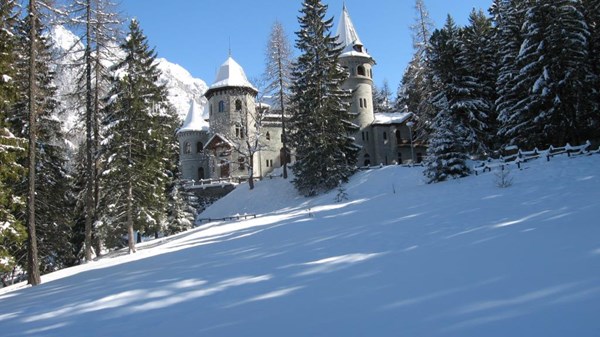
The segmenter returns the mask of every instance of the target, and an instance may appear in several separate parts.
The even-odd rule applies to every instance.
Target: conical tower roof
[[[191,99],[190,108],[185,120],[181,128],[177,132],[177,134],[188,131],[209,131],[209,123],[203,119],[204,108],[198,104],[195,100]]]
[[[230,56],[229,56],[227,60],[221,65],[217,73],[216,78],[214,82],[209,88],[207,92],[222,88],[231,87],[246,88],[256,92],[258,91],[248,80],[242,67]]]
[[[363,44],[360,39],[356,30],[353,24],[345,4],[344,4],[337,30],[338,42],[342,45],[343,49],[340,57],[357,56],[371,57],[366,51]]]

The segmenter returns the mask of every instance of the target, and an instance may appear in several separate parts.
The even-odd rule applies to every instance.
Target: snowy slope
[[[77,86],[77,74],[81,72],[82,68],[79,64],[82,57],[84,48],[77,36],[63,26],[58,25],[51,28],[48,35],[57,61],[55,82],[58,88],[58,94],[67,114],[63,120],[65,120],[65,129],[70,132],[76,127],[83,112],[77,108],[76,99],[82,99],[70,96]],[[162,72],[158,82],[166,86],[169,92],[168,99],[175,108],[180,119],[184,120],[190,108],[190,103],[193,99],[199,104],[204,104],[203,94],[207,89],[207,85],[203,80],[193,77],[186,69],[163,58],[157,59],[159,68]]]
[[[210,207],[201,217],[216,217],[238,213],[255,213],[260,216],[249,221],[210,223],[162,244],[150,242],[136,254],[110,258],[44,276],[41,287],[0,290],[0,330],[3,336],[296,336],[544,336],[598,337],[600,330],[600,224],[600,156],[540,160],[526,163],[523,170],[513,170],[514,185],[503,190],[495,186],[493,173],[434,185],[424,185],[420,168],[390,167],[359,173],[346,185],[349,201],[335,203],[336,191],[314,199],[299,198],[285,181],[279,179],[260,181],[252,193],[244,185]]]

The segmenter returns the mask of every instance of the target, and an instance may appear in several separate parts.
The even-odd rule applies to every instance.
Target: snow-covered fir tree
[[[63,130],[61,118],[64,112],[61,108],[56,92],[56,86],[54,82],[54,73],[51,69],[53,60],[49,43],[44,34],[46,29],[42,21],[38,19],[35,26],[36,30],[35,83],[35,104],[34,108],[36,112],[35,143],[36,162],[34,174],[35,182],[35,219],[41,273],[53,271],[71,265],[73,261],[72,247],[70,241],[72,230],[72,212],[74,201],[71,191],[71,175],[69,171],[67,142]],[[20,95],[14,107],[11,121],[15,125],[19,125],[19,131],[23,137],[32,131],[28,120],[31,90],[28,79],[30,71],[30,56],[28,52],[30,37],[31,21],[28,17],[19,28],[19,49],[22,56],[17,64],[18,70],[17,79]],[[28,193],[26,184],[21,184],[17,193],[24,197]],[[31,176],[23,180],[28,182]]]
[[[318,0],[304,0],[299,19],[300,29],[297,33],[296,46],[301,54],[294,66],[291,105],[291,129],[290,140],[296,150],[297,161],[292,168],[295,174],[294,185],[302,195],[311,196],[337,187],[342,182],[346,182],[355,171],[358,149],[351,135],[357,130],[357,126],[351,122],[352,118],[348,113],[348,100],[350,93],[340,89],[347,75],[338,62],[341,49],[330,31],[333,19],[325,19],[327,7]]]
[[[579,132],[585,127],[584,122],[588,103],[586,79],[590,72],[588,49],[589,32],[582,13],[570,0],[551,1],[542,0],[532,3],[528,8],[522,32],[524,39],[516,63],[518,71],[512,90],[516,96],[520,93],[525,93],[525,97],[511,106],[499,116],[503,125],[501,131],[511,144],[545,147],[550,145],[582,142]]]
[[[461,30],[460,39],[460,49],[457,61],[459,65],[457,77],[457,84],[460,98],[453,104],[470,131],[467,136],[468,146],[472,154],[486,155],[490,149],[496,148],[494,136],[496,132],[494,109],[496,72],[496,50],[493,41],[493,31],[490,19],[485,16],[483,12],[473,10],[469,17],[469,24]]]
[[[590,101],[589,112],[586,124],[587,128],[584,132],[584,136],[588,139],[600,139],[600,0],[582,0],[583,11],[590,34],[588,42],[589,47],[588,52],[591,68],[591,73],[588,79],[589,103]]]
[[[156,232],[166,220],[166,189],[172,178],[168,173],[167,162],[172,158],[174,139],[175,116],[167,101],[165,88],[156,83],[161,71],[157,68],[156,53],[148,45],[147,39],[136,20],[132,20],[129,26],[129,32],[121,47],[126,57],[114,67],[112,81],[113,86],[109,94],[103,123],[106,127],[101,152],[106,161],[102,174],[103,188],[101,217],[102,221],[101,235],[106,246],[110,248],[119,245],[122,237],[126,234],[130,252],[135,252],[134,230]]]
[[[384,80],[384,81],[380,89],[374,86],[373,93],[374,93],[373,97],[374,103],[374,111],[379,113],[386,112],[394,112],[394,103],[392,97],[392,93],[387,80]]]

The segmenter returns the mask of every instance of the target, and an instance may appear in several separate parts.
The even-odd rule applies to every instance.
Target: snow
[[[375,119],[373,123],[375,125],[380,125],[399,124],[403,123],[411,117],[413,113],[407,113],[394,112],[390,113],[375,113],[374,115]]]
[[[359,56],[370,58],[372,57],[367,53],[362,51],[364,45],[363,45],[351,20],[349,14],[345,5],[344,6],[339,20],[336,36],[337,34],[337,41],[343,48],[342,52],[340,57]],[[356,50],[354,46],[359,46],[361,50]]]
[[[2,78],[2,82],[7,83],[11,82],[14,79],[8,75],[3,74],[1,77]]]
[[[340,203],[334,202],[337,191],[310,199],[298,196],[289,182],[280,178],[259,181],[251,192],[245,183],[206,210],[200,217],[222,217],[238,213],[258,214],[256,218],[243,221],[212,222],[182,234],[140,244],[136,255],[120,252],[91,263],[42,276],[43,285],[27,289],[23,284],[0,290],[0,330],[3,336],[166,336],[171,335],[218,336],[491,336],[596,337],[600,328],[600,227],[597,220],[600,212],[600,154],[587,157],[558,156],[549,161],[533,160],[510,172],[514,179],[510,188],[497,188],[492,173],[436,184],[424,184],[421,168],[392,166],[357,173],[345,187],[349,200]]]
[[[220,67],[217,74],[216,78],[214,82],[209,89],[215,89],[229,87],[238,87],[249,88],[257,92],[257,90],[248,80],[242,67],[230,56]]]
[[[205,121],[203,117],[204,113],[204,108],[199,106],[197,102],[192,99],[190,103],[190,108],[186,118],[181,128],[177,132],[177,133],[189,131],[209,131],[209,123]]]

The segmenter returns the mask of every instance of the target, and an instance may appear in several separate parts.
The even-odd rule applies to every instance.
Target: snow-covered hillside
[[[60,99],[66,112],[66,116],[64,117],[66,130],[71,131],[76,127],[82,113],[75,103],[79,98],[71,97],[77,86],[77,77],[82,68],[79,61],[82,57],[84,48],[77,36],[63,26],[58,25],[51,28],[48,35],[54,54],[57,59],[56,72],[56,82]],[[185,119],[190,107],[191,99],[200,104],[204,104],[203,94],[207,89],[207,85],[203,80],[193,77],[186,69],[163,58],[157,59],[162,75],[159,80],[159,84],[164,84],[169,92],[169,100],[176,110],[181,120]]]
[[[380,336],[483,336],[598,337],[600,330],[600,164],[600,154],[587,157],[559,157],[525,163],[522,170],[512,170],[513,186],[499,189],[492,173],[439,184],[424,185],[420,168],[387,167],[357,174],[346,186],[347,201],[335,202],[337,191],[312,199],[299,198],[286,180],[278,179],[260,181],[253,192],[243,185],[210,207],[201,217],[220,217],[240,213],[258,214],[257,218],[238,222],[213,222],[164,242],[148,242],[137,254],[114,257],[44,276],[42,285],[34,288],[16,287],[0,290],[0,330],[3,336],[263,336]]]

